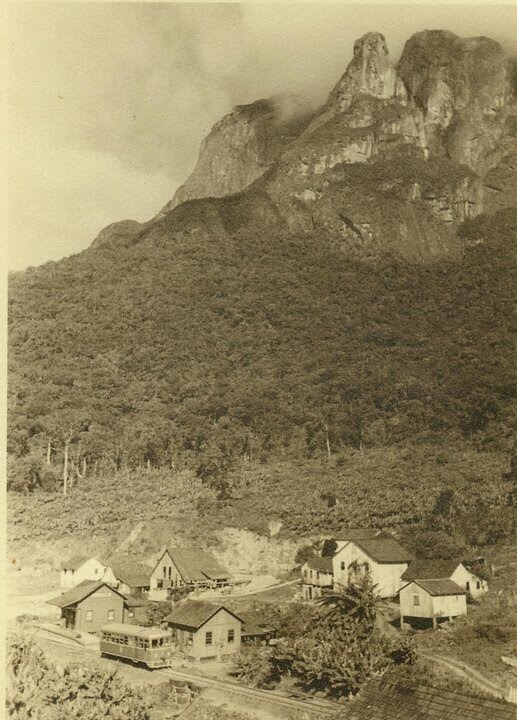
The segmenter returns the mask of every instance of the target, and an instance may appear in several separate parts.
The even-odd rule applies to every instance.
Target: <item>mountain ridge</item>
[[[426,260],[442,255],[462,253],[454,233],[459,223],[483,213],[484,175],[494,171],[515,148],[515,104],[513,98],[513,65],[498,43],[487,38],[460,38],[446,31],[423,31],[412,36],[406,43],[397,68],[391,64],[384,36],[372,31],[356,41],[351,62],[322,107],[314,112],[294,97],[260,100],[245,106],[239,106],[217,123],[203,142],[195,170],[156,217],[138,228],[144,232],[183,202],[234,195],[250,195],[259,187],[276,207],[275,216],[295,231],[308,231],[319,221],[320,228],[342,243],[344,250],[367,258],[391,251],[408,258]],[[364,187],[354,194],[360,173],[348,170],[356,165],[376,166],[390,161],[398,173],[391,186],[399,185],[397,199],[390,195],[386,180],[377,183],[374,172],[364,171]],[[137,230],[114,224],[97,236],[94,247],[103,242],[131,242]],[[382,214],[390,216],[389,205],[397,205],[401,223],[383,223]],[[435,173],[425,171],[424,161],[434,161]]]

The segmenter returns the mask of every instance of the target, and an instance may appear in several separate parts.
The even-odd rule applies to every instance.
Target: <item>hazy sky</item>
[[[23,3],[10,5],[10,78],[9,265],[16,270],[77,252],[87,247],[106,224],[129,217],[141,221],[152,217],[170,198],[195,165],[200,141],[213,124],[235,105],[284,91],[302,92],[316,102],[323,101],[351,59],[353,40],[371,29],[385,34],[393,59],[397,59],[408,36],[422,29],[448,29],[460,35],[488,35],[517,50],[512,38],[517,24],[517,5],[433,5],[272,4],[89,3],[65,2],[61,3]]]

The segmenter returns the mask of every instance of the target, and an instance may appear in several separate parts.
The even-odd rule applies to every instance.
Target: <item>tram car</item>
[[[171,631],[153,627],[145,627],[136,625],[112,623],[101,628],[100,651],[102,657],[111,657],[130,660],[134,662],[143,664],[150,668],[170,667],[176,649]]]

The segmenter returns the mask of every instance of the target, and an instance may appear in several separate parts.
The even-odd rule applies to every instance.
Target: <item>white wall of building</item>
[[[351,567],[357,566],[361,572],[365,572],[369,570],[372,581],[377,587],[377,593],[382,597],[394,597],[398,592],[404,583],[400,579],[408,566],[408,562],[398,563],[378,563],[352,541],[350,541],[337,550],[333,558],[333,573],[335,585],[348,586],[351,578]]]
[[[90,558],[75,570],[61,570],[60,577],[60,586],[64,591],[73,587],[86,580],[97,581],[103,581],[112,585],[116,585],[117,581],[111,569],[94,558]]]

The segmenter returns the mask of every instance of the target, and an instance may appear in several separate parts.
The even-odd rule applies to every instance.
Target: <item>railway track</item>
[[[285,710],[308,712],[317,716],[317,718],[334,717],[340,708],[338,704],[331,701],[295,693],[289,696],[273,691],[249,688],[232,681],[216,679],[172,668],[166,668],[158,670],[149,670],[108,658],[101,658],[98,651],[90,647],[81,646],[73,641],[40,628],[37,633],[44,642],[54,646],[66,647],[71,655],[70,661],[76,661],[83,657],[95,657],[103,664],[108,663],[133,674],[138,673],[141,681],[143,677],[154,678],[158,676],[188,682],[204,689],[210,688],[250,700],[255,707],[260,702],[274,705]]]
[[[220,680],[194,675],[173,669],[166,669],[159,672],[172,678],[189,682],[205,688],[212,688],[257,700],[275,704],[292,710],[317,711],[319,717],[334,717],[337,713],[340,707],[333,702],[300,694],[295,698],[271,691],[245,687],[235,682]]]

